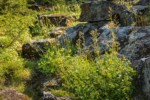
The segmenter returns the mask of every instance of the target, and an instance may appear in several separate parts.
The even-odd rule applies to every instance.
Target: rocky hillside
[[[65,2],[59,1],[62,5],[62,6],[57,7],[54,1],[41,2],[37,1],[29,1],[25,3],[30,6],[26,7],[27,11],[19,12],[19,15],[15,15],[11,14],[12,10],[6,10],[5,6],[8,2],[3,5],[0,10],[1,11],[2,25],[0,25],[0,64],[1,69],[0,70],[2,79],[0,81],[0,99],[5,100],[31,100],[29,99],[38,100],[81,100],[150,100],[150,17],[149,19],[150,11],[150,0],[136,0],[138,1],[130,0],[112,0],[78,1],[77,4],[69,4]],[[12,17],[11,21],[7,21],[6,19],[10,14]],[[64,12],[59,9],[67,9]],[[34,16],[32,20],[31,19],[30,15]],[[10,8],[15,9],[15,5]],[[17,92],[19,91],[24,93],[24,94]],[[15,19],[15,25],[13,19]],[[11,11],[8,13],[4,12]],[[54,4],[50,3],[54,2]]]

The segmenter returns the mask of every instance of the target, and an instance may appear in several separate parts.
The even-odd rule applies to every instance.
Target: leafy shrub
[[[71,51],[69,51],[67,55],[65,52],[66,51],[68,51],[63,48],[64,49],[58,49],[57,47],[53,47],[51,48],[47,51],[47,52],[40,60],[38,64],[38,67],[39,71],[43,73],[48,76],[53,74],[56,73],[57,69],[58,68],[62,66],[63,66],[63,62],[68,59],[69,59]]]
[[[38,70],[48,76],[52,74],[56,71],[55,64],[57,63],[55,59],[55,52],[54,51],[50,52],[52,51],[47,51],[49,52],[45,55],[44,56],[42,59],[41,58],[38,64]]]
[[[115,54],[110,54],[112,55],[105,55],[107,56],[103,58],[96,61],[97,62],[92,62],[88,60],[84,57],[80,56],[73,57],[70,59],[66,61],[64,61],[64,65],[60,68],[61,70],[61,74],[63,81],[63,87],[69,91],[75,94],[79,99],[84,100],[127,100],[132,98],[130,97],[133,91],[132,80],[133,82],[133,77],[135,74],[135,73],[131,67],[130,67],[128,62],[126,60],[122,60],[118,58]]]
[[[9,86],[13,87],[17,88],[16,87],[22,90],[25,87],[22,87],[25,81],[29,79],[30,77],[30,70],[26,68],[24,68],[23,58],[22,60],[18,55],[18,54],[15,50],[11,49],[2,49],[4,50],[0,50],[0,78],[1,76],[0,82],[0,86]]]
[[[86,56],[81,54],[82,55],[73,55],[75,56],[70,55],[70,53],[65,52],[64,53],[65,49],[53,49],[53,52],[52,50],[47,52],[44,57],[40,60],[39,67],[38,65],[39,70],[47,75],[51,75],[55,73],[61,77],[63,82],[63,86],[62,84],[63,89],[69,92],[74,93],[77,98],[83,100],[130,100],[134,87],[132,83],[135,75],[135,71],[130,67],[130,63],[127,60],[118,58],[116,53],[108,54],[106,54],[104,58],[99,58],[99,57],[94,61],[88,60]]]

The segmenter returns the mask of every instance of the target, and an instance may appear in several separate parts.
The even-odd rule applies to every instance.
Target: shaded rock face
[[[150,100],[150,57],[146,58],[141,59],[142,63],[142,68],[143,80],[142,89],[147,99],[148,100]]]
[[[51,14],[49,15],[38,15],[38,20],[47,25],[63,26],[67,26],[72,25],[70,24],[76,20],[76,17],[75,16],[67,15],[58,15],[54,14],[56,15]]]
[[[91,2],[83,3],[81,6],[81,15],[79,20],[82,22],[95,22],[99,21],[110,20],[112,18],[113,20],[117,20],[120,24],[124,26],[124,25],[129,24],[130,26],[132,19],[133,20],[131,15],[130,15],[128,11],[127,13],[127,8],[125,6],[113,3],[114,2],[104,1],[98,1],[96,2]],[[126,24],[126,20],[128,20],[128,22],[131,22],[129,23],[127,23]]]
[[[74,27],[68,28],[66,31],[66,37],[70,39],[73,43],[76,43],[79,38],[79,36],[80,32],[84,34],[85,42],[85,46],[87,47],[93,43],[92,38],[91,32],[97,30],[98,41],[100,46],[101,51],[105,51],[112,47],[112,32],[116,35],[116,39],[120,48],[120,53],[124,54],[124,55],[128,56],[129,53],[130,55],[130,57],[133,59],[131,56],[132,56],[130,53],[131,51],[128,50],[133,50],[133,45],[135,45],[135,42],[138,46],[138,42],[141,43],[146,43],[141,46],[143,47],[135,46],[135,47],[139,48],[143,48],[145,44],[145,47],[148,49],[144,50],[147,52],[149,49],[147,45],[149,44],[149,39],[148,37],[150,34],[150,32],[149,27],[133,27],[129,26],[125,27],[121,27],[113,29],[109,29],[109,24],[103,24],[105,26],[102,26],[102,24],[99,24],[88,23],[86,24],[80,24]],[[142,55],[144,54],[143,51],[144,53],[143,49],[139,49],[141,50],[141,53],[137,52],[137,54]],[[130,48],[129,46],[131,45],[131,49],[128,48]],[[146,40],[146,36],[148,39],[148,40]],[[133,54],[134,58],[135,56]],[[135,49],[134,52],[136,51]],[[142,39],[143,37],[143,41]],[[136,58],[138,58],[137,56]]]
[[[126,55],[126,57],[132,60],[137,60],[141,58],[141,57],[145,57],[149,55],[150,53],[149,49],[150,51],[150,41],[149,43],[150,40],[145,38],[144,38],[140,40],[138,40],[126,46],[125,45],[125,49],[124,47],[120,52],[121,53],[125,55]]]
[[[46,53],[47,47],[48,47],[55,42],[55,39],[42,39],[40,40],[33,40],[29,42],[31,43],[27,43],[22,46],[22,57],[24,58],[31,59],[35,60],[33,59],[39,59],[41,56],[41,54],[42,56],[45,51]]]
[[[8,88],[0,90],[0,99],[3,100],[29,100],[31,99],[27,96],[23,94],[18,92],[14,89]]]
[[[150,55],[149,57],[145,57],[138,60],[132,62],[133,67],[137,70],[138,74],[137,79],[136,83],[137,81],[137,92],[136,90],[137,95],[135,97],[136,100],[150,100]]]
[[[91,34],[90,33],[95,30],[97,30],[101,27],[107,23],[107,20],[106,22],[92,23],[83,24],[79,24],[76,26],[68,28],[65,33],[65,36],[72,41],[74,42],[72,43],[76,43],[79,38],[79,33],[84,33],[85,42],[85,46],[87,46],[91,44],[90,41],[91,43]],[[63,41],[63,39],[66,39],[62,37],[60,39],[61,44]]]

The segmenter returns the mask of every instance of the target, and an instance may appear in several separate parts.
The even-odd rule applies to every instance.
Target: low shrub
[[[70,55],[70,53],[63,52],[66,50],[62,48],[63,49],[57,49],[49,50],[42,59],[41,59],[38,67],[41,72],[46,74],[47,76],[50,75],[55,74],[59,75],[62,79],[62,87],[64,90],[74,94],[80,100],[130,100],[134,89],[133,82],[132,84],[135,75],[136,75],[135,71],[131,68],[130,63],[124,58],[121,59],[117,57],[117,53],[107,54],[103,58],[97,57],[94,61],[92,60],[87,59],[86,55],[81,55],[83,54],[77,55]]]
[[[132,82],[134,78],[135,72],[130,66],[128,62],[126,60],[122,60],[119,58],[118,58],[116,54],[109,54],[111,55],[106,55],[105,57],[94,62],[92,62],[85,58],[86,57],[78,56],[72,57],[72,58],[66,61],[64,61],[64,63],[63,67],[60,68],[61,75],[63,80],[63,85],[64,89],[65,89],[76,95],[79,99],[84,100],[130,100],[134,88],[133,87]]]

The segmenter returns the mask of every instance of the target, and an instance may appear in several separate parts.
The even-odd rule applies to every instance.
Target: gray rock
[[[79,20],[82,21],[90,22],[95,21],[108,20],[106,19],[110,18],[109,14],[110,16],[109,8],[113,9],[112,10],[112,14],[116,14],[115,13],[119,14],[125,10],[127,9],[123,6],[115,4],[111,2],[105,1],[96,1],[98,2],[94,1],[96,2],[87,2],[82,4],[81,7],[81,15]]]
[[[78,33],[77,34],[78,30],[75,30],[74,27],[70,27],[72,28],[69,28],[66,30],[67,36],[69,39],[73,40],[77,37]]]
[[[120,50],[120,53],[126,56],[128,59],[133,60],[137,60],[143,57],[145,57],[150,54],[150,35],[147,35],[143,37],[138,39],[135,41],[126,45],[123,49]]]
[[[129,35],[129,43],[131,43],[135,41],[143,38],[150,35],[150,27],[135,27],[135,29],[134,27],[132,31]]]
[[[54,38],[52,39],[46,39],[36,40],[32,40],[28,43],[24,44],[22,47],[22,56],[23,58],[32,59],[39,59],[41,56],[41,54],[42,56],[45,51],[46,53],[47,47],[49,47],[52,43],[53,45],[56,41]]]
[[[144,80],[142,87],[142,89],[144,93],[146,96],[147,100],[149,100],[150,98],[150,57],[146,58],[143,58],[141,59],[143,64],[142,69],[143,67],[142,73],[143,71],[143,82]]]
[[[68,28],[66,31],[66,35],[69,40],[70,40],[74,43],[76,43],[79,38],[82,38],[78,35],[81,33],[85,34],[83,35],[86,41],[84,42],[87,44],[91,44],[88,42],[92,42],[88,40],[92,40],[90,39],[91,35],[91,33],[90,35],[91,31],[97,30],[100,28],[98,27],[104,25],[104,23],[99,23],[99,25],[94,24],[90,23],[86,23],[88,24],[80,24],[74,27]]]
[[[120,45],[118,46],[123,47],[124,47],[126,43],[127,45],[128,41],[129,35],[133,30],[134,28],[132,26],[128,26],[126,27],[119,27],[118,31],[117,32],[117,40],[119,41]]]
[[[113,34],[114,34],[116,38],[116,42],[119,46],[120,50],[120,53],[125,55],[129,58],[134,59],[141,57],[140,55],[145,52],[145,48],[146,49],[146,53],[149,48],[149,44],[150,28],[149,26],[145,27],[136,27],[130,26],[115,28],[110,29],[109,23],[104,26],[101,27],[91,23],[86,23],[88,24],[81,24],[77,26],[73,27],[67,29],[66,34],[67,37],[74,43],[76,43],[79,38],[79,34],[81,31],[84,35],[85,41],[85,45],[86,47],[90,46],[93,42],[93,38],[91,34],[91,32],[97,30],[97,33],[96,33],[98,37],[97,37],[100,48],[100,49],[102,52],[107,50],[112,47],[113,41]],[[140,51],[141,53],[141,54],[139,53]],[[141,51],[144,50],[143,52]],[[146,46],[148,47],[145,47]]]

